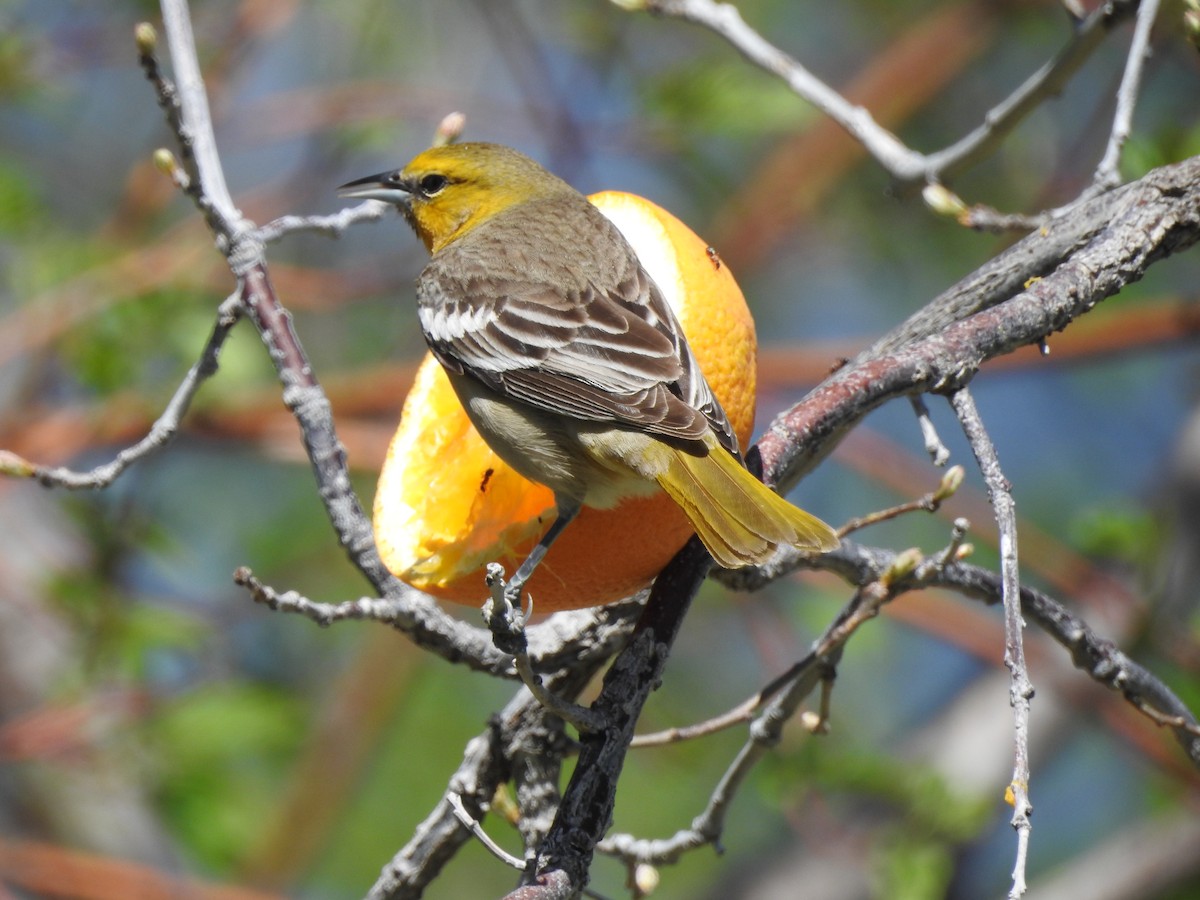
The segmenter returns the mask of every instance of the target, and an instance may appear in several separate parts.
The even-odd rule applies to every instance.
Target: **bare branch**
[[[970,380],[984,361],[1039,342],[1139,278],[1152,263],[1194,244],[1200,237],[1200,161],[1199,157],[1155,170],[1138,181],[1083,203],[1070,216],[1019,242],[952,287],[829,378],[795,406],[776,417],[757,447],[766,481],[788,487],[830,453],[840,439],[868,413],[889,399],[930,391],[951,391]]]
[[[656,579],[644,612],[625,649],[614,660],[592,709],[607,720],[607,726],[602,732],[581,736],[580,754],[552,826],[538,854],[530,884],[509,895],[510,900],[571,896],[585,885],[594,849],[610,825],[619,774],[643,705],[661,677],[662,670],[691,601],[713,562],[698,540],[693,537]]]
[[[639,734],[632,739],[630,748],[644,748],[668,745],[711,735],[751,720],[766,698],[765,693],[761,691],[726,712],[690,726],[675,727],[648,734]]]
[[[910,149],[875,121],[867,110],[855,106],[750,27],[732,4],[709,0],[614,0],[619,6],[687,20],[705,26],[728,41],[751,62],[783,80],[797,94],[837,122],[859,142],[893,178],[906,183],[941,181],[986,157],[1036,106],[1058,93],[1115,25],[1132,14],[1138,5],[1137,0],[1123,0],[1102,4],[1076,27],[1069,41],[1056,57],[1033,74],[1007,98],[984,115],[981,125],[952,145],[934,153],[923,154]]]
[[[34,478],[47,487],[63,487],[69,489],[102,489],[108,487],[130,466],[162,449],[177,435],[182,420],[201,385],[217,371],[219,354],[230,332],[240,318],[242,312],[239,298],[235,295],[228,298],[218,309],[216,321],[199,359],[188,371],[162,413],[141,441],[123,450],[111,461],[83,473],[64,467],[46,467],[26,460],[8,451],[0,452],[0,473],[14,476]]]
[[[525,862],[504,850],[485,832],[480,824],[466,810],[461,797],[455,793],[449,793],[447,799],[454,813],[461,823],[470,829],[473,835],[498,859],[505,864],[522,872],[525,867]]]
[[[1098,683],[1123,695],[1128,703],[1156,724],[1170,728],[1191,762],[1200,770],[1200,739],[1197,716],[1163,682],[1120,650],[1112,641],[1100,636],[1083,620],[1047,594],[1024,585],[1020,589],[1021,611],[1069,653],[1074,665]],[[861,584],[880,578],[882,573],[895,566],[897,552],[860,545],[846,538],[836,551],[818,556],[785,549],[766,567],[716,571],[713,576],[734,590],[754,591],[797,570],[830,571],[850,583]],[[892,586],[897,592],[928,587],[944,588],[990,604],[1002,602],[1002,579],[998,574],[962,561],[960,553],[944,551],[926,559],[914,569],[910,577]],[[965,534],[965,523],[956,522],[950,545],[956,545],[958,532]]]
[[[397,602],[384,599],[366,598],[334,604],[314,602],[295,591],[278,592],[258,579],[249,568],[242,566],[233,573],[235,583],[248,589],[254,602],[273,610],[301,615],[324,629],[337,622],[351,620],[373,620],[393,625],[399,615]]]
[[[336,213],[323,216],[304,216],[292,215],[279,217],[257,229],[257,238],[265,244],[276,242],[287,236],[298,233],[318,233],[333,237],[338,237],[353,225],[380,220],[395,208],[381,201],[369,200],[354,206],[345,208]]]
[[[912,551],[891,556],[890,566],[879,572],[879,577],[862,586],[829,626],[804,658],[762,690],[758,696],[773,696],[750,726],[748,738],[715,787],[706,807],[688,826],[667,840],[638,840],[629,835],[612,835],[597,848],[628,862],[663,864],[675,862],[687,851],[708,844],[718,845],[729,810],[739,788],[755,765],[779,742],[784,724],[794,716],[801,702],[818,686],[822,686],[821,712],[810,732],[826,732],[829,701],[828,687],[834,679],[844,646],[858,628],[878,615],[880,609],[899,592],[893,589],[907,580],[920,562],[920,553]]]
[[[963,480],[963,470],[959,465],[947,471],[936,489],[914,500],[852,519],[838,529],[838,537],[844,537],[853,532],[875,524],[890,520],[911,512],[923,511],[932,513],[937,511],[945,500],[952,496]]]
[[[1004,661],[1010,672],[1010,700],[1014,713],[1014,774],[1010,785],[1014,810],[1012,824],[1019,837],[1010,898],[1016,900],[1026,893],[1026,867],[1032,807],[1029,797],[1029,721],[1030,703],[1034,690],[1028,676],[1024,653],[1023,632],[1024,623],[1021,615],[1015,506],[1007,479],[1003,475],[995,449],[968,390],[964,388],[953,393],[950,399],[970,444],[986,483],[999,528],[1002,589],[1005,629]]]
[[[1093,190],[1102,191],[1119,185],[1121,181],[1119,170],[1120,156],[1125,143],[1131,132],[1132,120],[1138,97],[1145,60],[1148,56],[1151,31],[1159,10],[1159,0],[1141,0],[1126,65],[1117,95],[1117,103],[1110,135],[1104,155],[1094,175]]]
[[[168,119],[180,139],[180,147],[194,163],[193,179],[224,224],[218,229],[232,239],[242,227],[242,216],[235,206],[227,186],[212,127],[212,121],[192,30],[190,12],[186,0],[161,0],[160,4],[179,97],[179,116],[177,122],[169,114]]]

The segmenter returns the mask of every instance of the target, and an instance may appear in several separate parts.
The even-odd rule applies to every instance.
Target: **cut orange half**
[[[554,497],[548,489],[524,479],[496,457],[472,427],[439,364],[428,354],[420,366],[380,476],[374,506],[375,538],[384,563],[403,581],[441,599],[479,606],[488,595],[483,580],[485,564],[496,561],[512,574],[554,518]],[[705,376],[723,406],[744,447],[753,424],[756,386],[756,339],[751,316],[733,276],[706,244],[675,217],[642,197],[606,191],[588,198],[622,231],[676,313]],[[538,613],[593,606],[621,599],[648,585],[693,533],[685,516],[665,494],[628,500],[611,510],[585,508],[556,541],[526,586]]]

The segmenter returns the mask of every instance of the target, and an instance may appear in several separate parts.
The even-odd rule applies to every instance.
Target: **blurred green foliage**
[[[795,95],[785,84],[747,66],[739,60],[723,57],[691,60],[645,85],[646,96],[643,101],[647,113],[658,126],[671,133],[683,147],[703,139],[707,135],[736,138],[761,138],[793,132],[814,120],[817,115],[812,108],[797,104]]]
[[[281,790],[286,786],[286,764],[295,755],[304,734],[307,715],[303,701],[285,691],[251,683],[212,683],[165,702],[143,727],[145,748],[170,766],[157,773],[154,788],[167,821],[206,870],[231,871],[258,842],[263,824],[278,805]]]

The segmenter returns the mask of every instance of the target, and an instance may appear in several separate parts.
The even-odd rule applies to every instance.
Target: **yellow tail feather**
[[[778,547],[787,545],[807,550],[832,550],[838,546],[838,538],[832,529],[822,521],[789,503],[749,473],[734,457],[718,446],[714,440],[707,456],[698,457],[679,450],[671,450],[672,457],[666,471],[656,479],[687,515],[701,540],[720,566],[730,568],[759,564],[767,560]]]

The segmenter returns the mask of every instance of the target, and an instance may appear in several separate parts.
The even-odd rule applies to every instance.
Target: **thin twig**
[[[1095,190],[1107,190],[1122,183],[1119,168],[1121,152],[1131,132],[1133,115],[1135,110],[1145,61],[1150,52],[1150,40],[1152,28],[1158,14],[1159,0],[1141,0],[1121,82],[1118,89],[1117,102],[1110,134],[1104,155],[1094,175],[1093,184]]]
[[[753,695],[730,710],[695,725],[669,729],[656,733],[635,737],[631,743],[633,747],[658,746],[704,736],[715,733],[746,721],[750,721],[763,706],[800,675],[805,662],[800,662],[774,678]]]
[[[201,385],[217,371],[219,354],[229,334],[241,317],[242,311],[238,295],[233,295],[220,304],[214,326],[198,360],[186,374],[163,411],[142,440],[118,453],[114,459],[85,472],[76,471],[66,467],[46,467],[26,460],[6,450],[0,456],[0,473],[35,478],[45,486],[72,489],[103,489],[110,485],[132,465],[162,449],[177,435],[182,420]]]
[[[1168,686],[1121,651],[1113,642],[1094,632],[1086,622],[1045,593],[1023,585],[1020,590],[1022,612],[1070,654],[1073,664],[1096,682],[1123,695],[1132,706],[1156,724],[1171,728],[1177,741],[1195,767],[1200,771],[1200,725],[1195,714]],[[898,554],[893,551],[868,547],[845,538],[837,550],[817,556],[793,550],[779,551],[767,567],[717,571],[716,577],[733,590],[756,591],[768,583],[801,570],[830,572],[849,582],[858,583],[879,579],[881,573],[894,567]],[[928,587],[944,588],[987,603],[1002,603],[1002,580],[997,574],[963,561],[969,546],[963,543],[948,562],[946,550],[925,559],[904,582],[892,586],[897,590],[912,590]],[[967,524],[963,519],[960,523],[965,534]]]
[[[258,228],[257,236],[264,243],[272,243],[293,233],[318,233],[337,238],[352,225],[379,220],[395,210],[393,205],[379,201],[369,200],[355,206],[345,208],[336,213],[322,216],[302,216],[292,215],[280,217]],[[432,146],[443,146],[457,141],[466,126],[466,116],[460,112],[452,112],[444,116],[435,130]]]
[[[1009,485],[1001,470],[997,454],[969,391],[964,387],[952,394],[950,400],[971,446],[986,484],[998,526],[1005,630],[1005,664],[1010,672],[1010,700],[1014,713],[1014,769],[1011,783],[1014,811],[1011,821],[1019,839],[1012,877],[1013,881],[1009,896],[1014,900],[1023,896],[1026,890],[1025,872],[1031,826],[1030,817],[1032,807],[1029,797],[1029,716],[1033,687],[1029,680],[1024,653],[1015,508]]]
[[[1001,234],[1012,232],[1030,232],[1040,227],[1046,219],[1046,215],[1029,215],[1021,213],[1005,213],[983,204],[975,204],[958,216],[957,221],[964,226],[975,230]]]
[[[1005,137],[1041,103],[1057,94],[1117,23],[1134,12],[1138,0],[1116,0],[1101,5],[1073,30],[1072,36],[1056,57],[1039,69],[997,106],[986,112],[980,125],[954,144],[928,155],[910,149],[875,121],[867,110],[853,105],[799,63],[751,29],[732,4],[708,0],[612,0],[620,6],[679,18],[705,26],[725,39],[753,63],[784,80],[793,91],[844,127],[892,177],[903,183],[939,182],[994,152]]]
[[[631,742],[631,748],[643,748],[663,746],[695,739],[718,733],[751,720],[763,702],[764,696],[761,692],[719,715],[711,717],[701,722],[686,726],[669,728],[656,732],[635,736]]]
[[[936,466],[941,467],[949,460],[950,452],[941,440],[931,419],[929,410],[922,395],[918,394],[910,397],[910,403],[917,418],[926,451]]]
[[[866,527],[896,518],[907,513],[921,511],[933,513],[939,510],[943,502],[954,494],[963,481],[964,473],[961,466],[955,466],[945,472],[937,488],[919,498],[882,510],[849,520],[836,531],[840,538]]]
[[[658,840],[639,839],[627,834],[613,834],[596,847],[600,852],[620,858],[628,864],[647,863],[658,865],[674,863],[687,851],[709,844],[720,847],[719,843],[728,813],[740,787],[756,764],[778,743],[784,724],[793,717],[801,702],[815,687],[822,686],[821,714],[817,717],[823,724],[828,714],[828,686],[832,683],[844,644],[860,626],[876,616],[882,606],[892,596],[891,581],[906,574],[898,568],[860,589],[814,644],[807,655],[772,684],[785,683],[750,726],[748,737],[715,786],[704,809],[688,826],[669,838]],[[818,725],[814,733],[826,730]]]
[[[487,630],[470,627],[446,614],[433,600],[404,585],[399,595],[330,603],[315,602],[294,591],[279,591],[258,579],[248,567],[242,566],[234,572],[234,582],[248,590],[254,601],[274,611],[300,615],[323,627],[344,621],[372,619],[405,632],[415,643],[449,660],[504,678],[517,678],[510,654],[498,651]],[[607,659],[626,639],[640,604],[629,602],[593,609],[563,613],[527,630],[528,641],[534,651],[528,654],[530,666],[556,672],[566,665]]]
[[[201,185],[204,194],[225,223],[222,231],[234,233],[243,219],[233,201],[226,182],[213,131],[206,91],[196,51],[187,0],[161,0],[160,5],[177,89],[180,115],[178,123],[171,122],[181,140],[180,145],[194,157],[196,179]]]
[[[939,566],[943,568],[966,557],[973,548],[964,541],[970,527],[970,522],[966,518],[960,517],[954,520],[950,540],[945,549],[937,557]]]
[[[354,206],[345,208],[334,214],[308,216],[290,215],[277,218],[257,229],[257,236],[264,243],[272,243],[296,233],[318,233],[337,238],[353,225],[382,219],[395,209],[389,204],[374,200],[369,200]]]
[[[502,848],[484,831],[482,827],[468,812],[463,805],[462,798],[456,793],[448,793],[447,799],[453,811],[460,822],[469,829],[479,842],[498,859],[507,865],[520,871],[525,870],[525,861],[509,853]]]
[[[234,582],[248,590],[254,602],[273,610],[301,615],[324,628],[340,621],[355,620],[371,620],[394,624],[399,616],[398,601],[364,597],[357,600],[332,604],[313,601],[293,590],[279,592],[264,583],[247,567],[243,566],[234,571]]]

